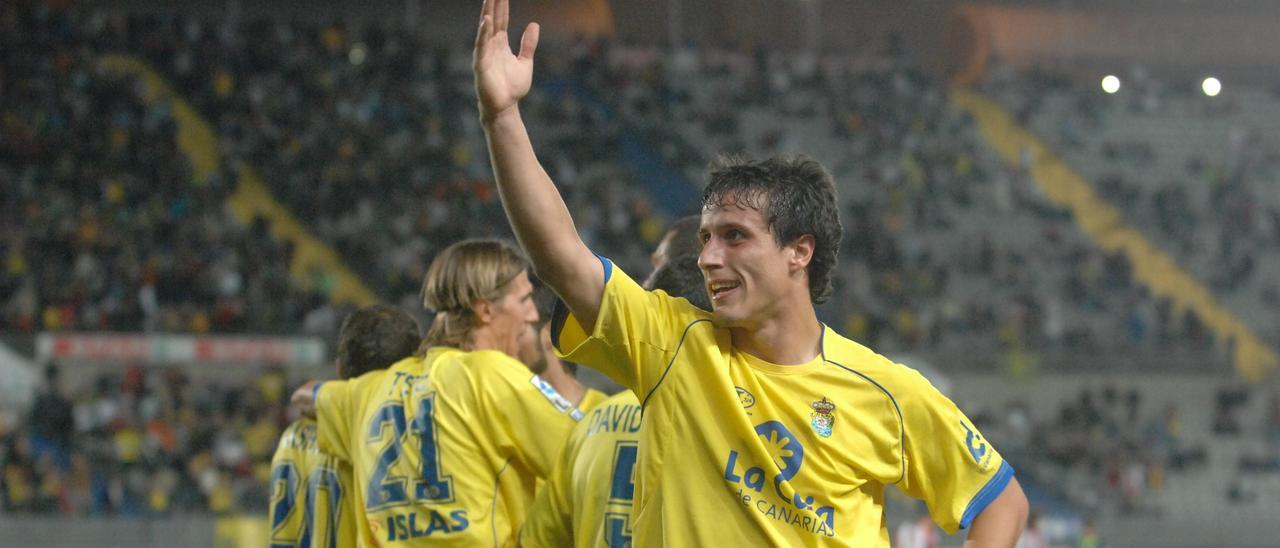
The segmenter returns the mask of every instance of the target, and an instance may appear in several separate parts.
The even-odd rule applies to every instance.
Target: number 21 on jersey
[[[410,494],[414,500],[447,503],[454,502],[452,478],[441,474],[437,434],[434,421],[435,393],[421,399],[412,422],[407,421],[404,405],[399,402],[388,403],[379,409],[370,421],[366,435],[369,444],[381,444],[381,449],[375,462],[376,466],[369,480],[366,493],[366,511],[373,512],[410,503]],[[395,475],[406,471],[396,465],[406,456],[406,451],[413,451],[415,445],[421,466],[415,475]]]

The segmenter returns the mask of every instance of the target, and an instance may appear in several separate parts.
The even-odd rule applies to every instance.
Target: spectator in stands
[[[37,446],[37,453],[51,453],[58,462],[65,461],[70,445],[73,427],[72,405],[63,394],[60,371],[56,364],[50,364],[45,369],[45,385],[43,391],[36,397],[31,411],[29,420],[33,444]]]

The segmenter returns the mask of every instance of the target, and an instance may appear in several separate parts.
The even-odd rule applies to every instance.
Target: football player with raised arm
[[[282,434],[272,461],[272,493],[268,511],[271,527],[270,547],[275,548],[353,548],[358,545],[356,533],[364,516],[354,510],[354,487],[351,464],[318,449],[315,420],[311,418],[302,418],[290,424]],[[420,341],[418,325],[410,315],[391,306],[374,305],[359,309],[347,316],[341,327],[335,361],[340,379],[351,379],[372,371],[382,370],[414,352]]]
[[[813,305],[828,298],[841,232],[833,180],[819,164],[801,156],[758,161],[731,159],[712,166],[702,200],[700,265],[714,310],[706,312],[662,292],[648,292],[607,259],[596,255],[581,241],[563,200],[536,158],[517,103],[530,89],[539,28],[531,22],[521,37],[518,53],[510,49],[508,0],[485,0],[476,40],[473,66],[480,113],[499,190],[508,218],[538,277],[555,290],[572,313],[552,327],[558,348],[570,360],[599,370],[635,393],[644,410],[635,474],[632,526],[635,546],[704,546],[719,545],[887,546],[890,542],[882,503],[886,484],[925,501],[935,522],[950,533],[966,528],[971,546],[1013,546],[1026,518],[1027,502],[1009,466],[956,406],[917,372],[881,356],[819,323]]]

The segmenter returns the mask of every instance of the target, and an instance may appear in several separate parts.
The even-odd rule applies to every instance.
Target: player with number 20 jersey
[[[270,543],[271,548],[345,548],[357,546],[357,530],[364,521],[352,502],[355,489],[350,463],[318,449],[316,421],[304,417],[290,425],[282,435],[272,461],[272,495],[269,512],[271,530]],[[397,361],[413,353],[420,340],[417,322],[405,312],[390,306],[372,305],[356,310],[345,318],[340,331],[335,360],[340,378],[348,379],[374,371],[380,372]]]
[[[269,517],[272,530],[270,544],[271,548],[352,548],[356,546],[353,507],[346,498],[353,484],[350,465],[318,449],[316,442],[316,426],[314,420],[304,418],[294,422],[283,432],[272,462],[272,497],[269,509]]]

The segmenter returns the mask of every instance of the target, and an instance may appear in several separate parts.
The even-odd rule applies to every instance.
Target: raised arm
[[[487,138],[491,160],[503,206],[519,242],[531,261],[536,274],[558,294],[584,327],[593,326],[600,304],[604,282],[603,269],[599,261],[580,239],[563,199],[538,161],[518,108],[519,100],[529,92],[533,73],[533,57],[539,37],[539,26],[531,22],[523,34],[518,55],[512,52],[509,41],[509,0],[485,0],[474,50],[473,67],[481,120]]]

